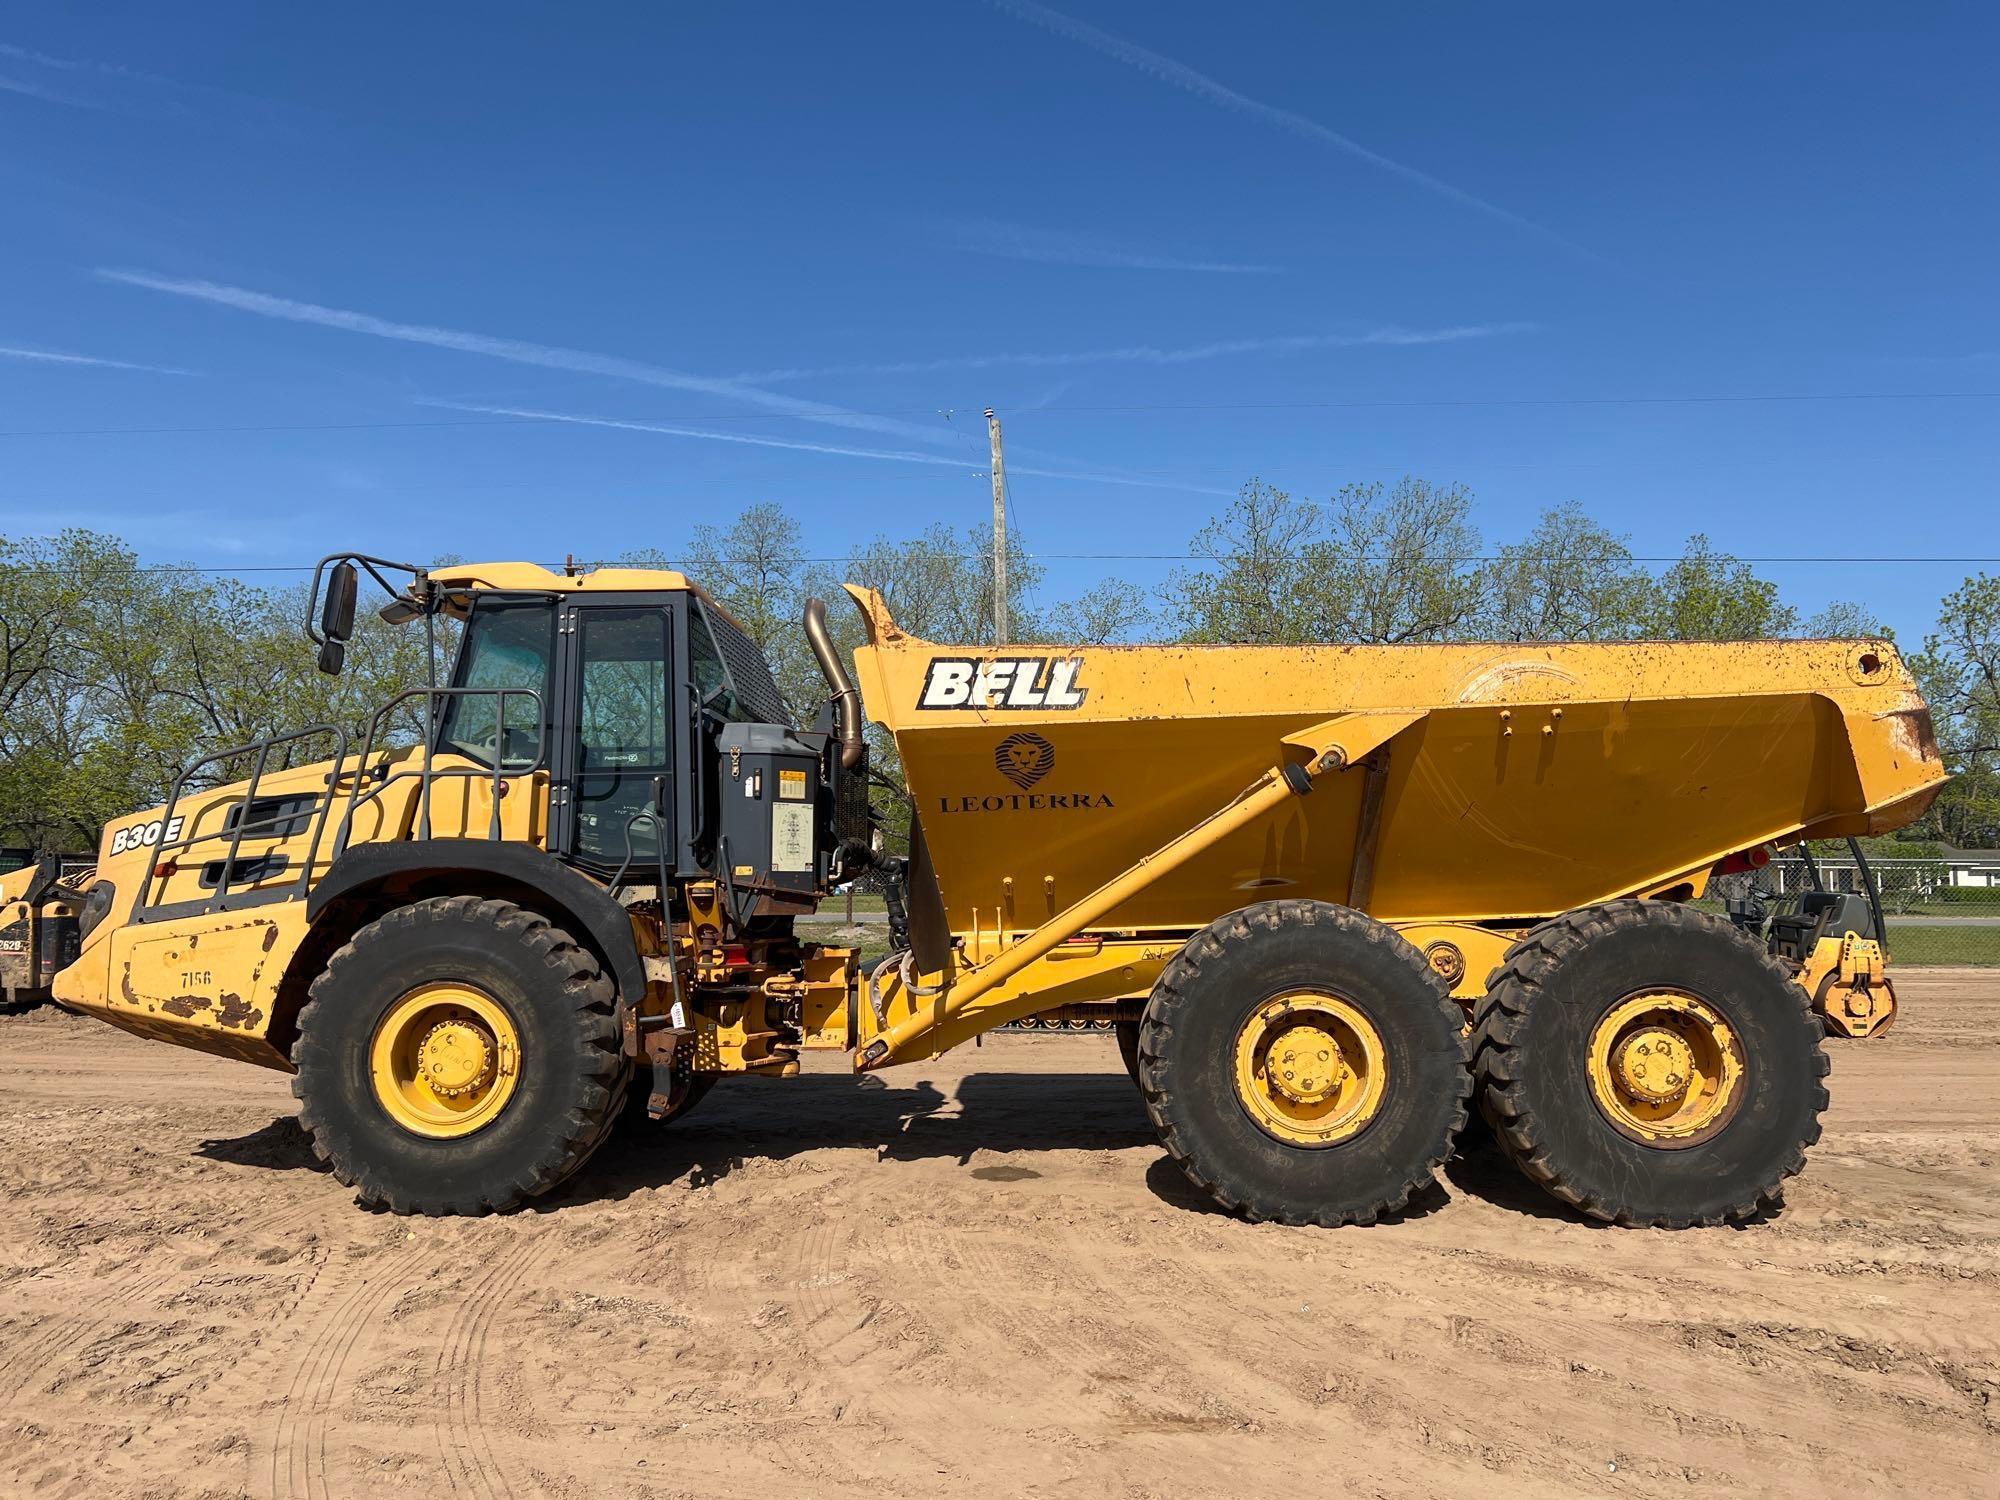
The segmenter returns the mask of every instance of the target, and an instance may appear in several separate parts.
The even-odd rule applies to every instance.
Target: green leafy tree
[[[1257,480],[1247,484],[1229,509],[1197,533],[1192,550],[1207,566],[1177,571],[1168,582],[1164,609],[1182,639],[1197,642],[1290,643],[1334,641],[1378,644],[1458,638],[1480,615],[1484,584],[1479,533],[1470,521],[1471,493],[1460,485],[1441,486],[1408,476],[1391,487],[1378,483],[1345,485],[1324,510]]]
[[[272,592],[170,565],[147,566],[119,539],[73,530],[50,540],[9,546],[0,569],[0,669],[7,693],[0,725],[0,838],[68,851],[94,848],[104,821],[162,801],[181,767],[208,754],[270,734],[323,723],[339,726],[358,741],[373,710],[403,689],[425,682],[424,632],[416,626],[390,627],[369,611],[361,614],[343,675],[319,674],[302,629],[306,601],[304,588]],[[210,783],[247,776],[251,767],[248,755],[209,767],[198,781]],[[291,747],[295,762],[331,755],[336,739],[329,734]],[[397,738],[407,743],[417,716],[407,712],[394,726]],[[29,645],[40,654],[31,672]]]
[[[1806,621],[1803,627],[1804,636],[1811,638],[1869,637],[1894,640],[1894,632],[1880,621],[1873,611],[1865,605],[1850,601],[1833,601]]]
[[[1739,640],[1781,637],[1796,632],[1797,612],[1781,600],[1777,585],[1758,576],[1749,564],[1716,550],[1705,533],[1690,537],[1682,556],[1649,587],[1638,630],[1646,638],[1678,640]]]
[[[1931,710],[1941,750],[1956,779],[1944,788],[1922,828],[1958,847],[2000,847],[2000,579],[1983,573],[1969,578],[1941,602],[1938,625],[1911,663]]]
[[[1328,538],[1311,556],[1319,639],[1374,644],[1451,640],[1475,634],[1486,584],[1480,561],[1482,540],[1471,520],[1472,493],[1462,485],[1439,485],[1407,476],[1391,487],[1376,483],[1347,485],[1337,492],[1330,508]]]
[[[1056,602],[1047,613],[1044,632],[1050,640],[1068,644],[1104,644],[1144,638],[1155,618],[1143,591],[1125,580],[1108,579],[1075,598]]]
[[[939,523],[906,540],[878,537],[850,552],[844,568],[845,581],[879,589],[888,600],[899,625],[908,632],[931,640],[974,646],[993,644],[995,576],[991,525],[958,530]],[[1009,613],[1013,640],[1033,639],[1037,628],[1031,601],[1044,571],[1010,535],[1007,568]]]
[[[718,600],[765,655],[781,692],[796,722],[811,724],[828,693],[802,629],[804,605],[813,583],[799,522],[781,506],[767,501],[747,508],[730,526],[697,525],[683,565],[689,577]],[[830,613],[841,608],[839,600],[829,601]]]

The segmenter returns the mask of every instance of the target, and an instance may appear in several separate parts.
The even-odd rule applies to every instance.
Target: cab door
[[[567,724],[559,729],[556,779],[561,791],[554,831],[561,854],[579,864],[609,873],[631,859],[630,879],[643,882],[657,869],[660,848],[675,852],[675,792],[671,672],[672,616],[665,606],[565,606],[560,633]]]

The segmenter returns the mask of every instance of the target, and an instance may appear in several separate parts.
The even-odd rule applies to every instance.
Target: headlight
[[[110,881],[100,880],[91,886],[86,895],[78,919],[79,941],[87,940],[91,933],[110,913],[116,898],[115,886]]]

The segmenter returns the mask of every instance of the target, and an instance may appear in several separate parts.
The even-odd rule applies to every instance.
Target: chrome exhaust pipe
[[[817,598],[809,598],[805,606],[803,624],[809,643],[822,673],[831,689],[836,718],[837,737],[841,745],[841,764],[844,769],[852,769],[861,763],[866,750],[859,692],[847,673],[828,630],[825,604]]]

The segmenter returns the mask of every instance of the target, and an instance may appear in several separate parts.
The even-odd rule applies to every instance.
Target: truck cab
[[[762,653],[723,607],[678,572],[614,568],[572,577],[521,564],[454,568],[429,575],[445,615],[462,623],[450,684],[439,697],[432,752],[497,766],[510,776],[543,771],[548,779],[547,853],[597,878],[715,879],[749,909],[771,916],[809,911],[816,895],[844,877],[867,842],[866,825],[837,822],[834,784],[842,772],[831,724],[799,730]]]

